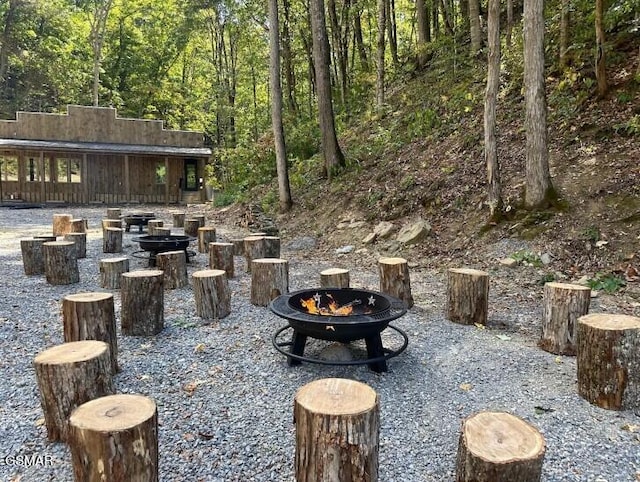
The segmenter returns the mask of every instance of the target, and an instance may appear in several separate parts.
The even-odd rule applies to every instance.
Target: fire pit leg
[[[302,357],[304,354],[304,350],[307,338],[307,335],[300,334],[295,330],[293,330],[291,345],[291,353]],[[301,361],[288,356],[288,365],[291,366],[300,365]]]
[[[367,350],[367,354],[370,359],[381,357],[385,355],[380,333],[367,337],[365,340]],[[387,372],[387,364],[385,359],[381,361],[373,362],[368,364],[369,368],[376,373]]]

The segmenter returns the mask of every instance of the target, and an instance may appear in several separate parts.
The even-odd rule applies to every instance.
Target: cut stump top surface
[[[74,410],[69,419],[70,424],[77,428],[103,432],[116,432],[131,429],[150,419],[156,411],[156,404],[152,399],[145,396],[133,394],[116,394],[95,399],[85,403]]]
[[[260,259],[256,259],[252,260],[252,263],[267,264],[280,264],[287,263],[287,259],[277,258],[258,258]]]
[[[43,246],[71,246],[76,244],[72,241],[50,241],[43,243]]]
[[[546,286],[557,289],[573,290],[584,291],[591,291],[590,287],[575,284],[556,282],[548,282],[544,285]]]
[[[129,278],[144,277],[163,276],[165,271],[159,270],[138,270],[122,273],[122,276]]]
[[[109,346],[104,341],[90,340],[69,342],[54,346],[45,350],[37,355],[33,361],[38,364],[58,365],[81,362],[94,358],[109,350]]]
[[[333,275],[349,273],[349,270],[341,268],[329,268],[322,271],[321,270],[321,275]]]
[[[480,412],[466,419],[464,426],[464,433],[467,447],[472,454],[494,463],[502,463],[515,460],[536,458],[545,447],[544,439],[538,430],[521,419],[506,412]]]
[[[111,298],[113,298],[113,294],[104,292],[87,292],[81,293],[72,294],[64,296],[63,300],[72,301],[77,303],[81,303],[85,302],[89,303],[98,301],[102,301]]]
[[[325,378],[308,383],[299,389],[295,397],[296,401],[308,411],[328,415],[354,415],[371,410],[377,403],[377,393],[370,387],[364,383],[346,379],[336,378]]]
[[[202,270],[194,272],[192,276],[197,278],[204,277],[213,277],[226,275],[226,271],[222,270],[214,269],[208,269],[206,270]]]
[[[595,313],[582,316],[578,318],[578,323],[587,325],[591,327],[603,330],[615,330],[640,329],[640,317],[636,317],[628,315],[618,314]]]
[[[470,268],[449,268],[448,272],[451,272],[459,274],[466,274],[476,276],[488,276],[488,273],[484,271]]]
[[[406,264],[407,260],[405,258],[397,257],[383,257],[378,260],[379,263],[386,264]]]

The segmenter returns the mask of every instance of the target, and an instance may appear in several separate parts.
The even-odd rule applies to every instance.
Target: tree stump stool
[[[323,270],[320,274],[320,286],[323,288],[349,288],[350,284],[350,274],[349,270],[340,268],[328,268],[330,269]]]
[[[233,252],[234,256],[244,256],[244,238],[235,238],[230,240],[230,241],[233,245]]]
[[[408,309],[412,307],[414,303],[411,291],[410,277],[408,264],[406,259],[397,257],[385,257],[378,260],[380,283],[380,291],[397,298],[404,302]]]
[[[118,372],[116,324],[113,294],[108,293],[89,292],[68,295],[63,297],[62,304],[63,330],[64,342],[71,342],[89,340],[96,340],[105,342],[109,346],[112,374]]]
[[[70,229],[70,233],[86,233],[87,229],[87,220],[85,219],[72,219],[71,222]]]
[[[86,233],[78,232],[64,234],[63,241],[70,241],[75,244],[76,254],[76,258],[81,259],[86,258]]]
[[[225,271],[221,270],[213,269],[211,270],[203,270],[194,272],[192,276],[193,280],[193,288],[196,310],[196,314],[200,317],[207,320],[212,320],[221,319],[229,315],[230,311],[230,292]]]
[[[281,242],[280,237],[274,236],[264,236],[265,253],[264,258],[280,258],[281,254]]]
[[[124,230],[120,228],[109,227],[104,230],[103,235],[103,253],[121,253],[122,251],[123,234]]]
[[[71,232],[71,224],[73,217],[71,214],[53,214],[53,223],[52,221],[53,235],[56,236],[61,236],[70,232]]]
[[[352,380],[336,378],[327,378],[310,382],[298,390],[294,399],[294,420],[296,433],[295,474],[297,482],[347,481],[352,482],[376,482],[378,478],[379,428],[380,424],[379,405],[379,398],[376,392],[366,384]]]
[[[37,239],[22,239],[20,242],[24,273],[28,276],[37,275],[41,275],[45,273],[45,268],[43,250],[44,239]]]
[[[163,271],[164,275],[164,289],[176,289],[188,286],[188,282],[186,260],[186,255],[184,250],[175,250],[156,254],[156,265],[158,269]]]
[[[198,239],[198,230],[200,226],[198,219],[189,218],[184,220],[184,231],[185,235]]]
[[[126,394],[116,394],[94,399],[83,404],[74,410],[69,418],[70,434],[68,442],[70,449],[75,480],[95,482],[104,481],[119,481],[158,482],[158,425],[156,403],[151,399],[142,395]]]
[[[448,274],[446,317],[451,321],[462,324],[476,324],[486,325],[488,308],[489,282],[489,278],[488,273],[474,269],[460,268],[450,268]]]
[[[147,223],[147,228],[149,229],[153,227],[154,228],[161,228],[165,225],[164,224],[163,220],[155,219],[149,219]]]
[[[164,272],[160,270],[139,270],[121,274],[121,327],[123,335],[142,336],[148,336],[155,335],[161,332],[164,326],[164,290],[163,286]]]
[[[198,251],[201,253],[208,253],[209,243],[216,241],[216,231],[215,227],[207,226],[203,227],[198,227]]]
[[[266,251],[264,239],[264,236],[250,236],[245,238],[244,239],[244,253],[246,265],[246,272],[250,273],[252,268],[252,260],[256,259],[265,258]]]
[[[185,213],[183,212],[175,212],[173,213],[172,214],[172,224],[174,227],[178,227],[182,228],[184,227]]]
[[[597,313],[583,316],[578,319],[577,336],[577,369],[578,391],[581,396],[591,403],[605,409],[617,410],[640,409],[640,318],[626,315]]]
[[[124,273],[129,271],[129,259],[122,257],[120,258],[113,258],[100,260],[99,265],[101,287],[107,289],[120,289],[121,285],[121,275]]]
[[[43,243],[43,253],[45,269],[46,282],[52,285],[61,285],[79,283],[79,273],[77,261],[75,243],[70,241],[56,241],[54,242],[47,242]]]
[[[69,433],[68,419],[73,409],[89,400],[114,393],[109,347],[105,342],[93,340],[87,340],[61,344],[50,348],[38,354],[34,360],[34,365],[41,403],[49,441],[67,441]]]
[[[205,215],[203,214],[195,214],[190,217],[193,219],[198,220],[199,224],[199,227],[204,227],[206,224]]]
[[[103,232],[103,236],[105,231],[108,228],[122,228],[122,220],[118,219],[102,219],[101,224]]]
[[[591,291],[589,287],[571,284],[553,282],[549,282],[544,285],[542,329],[538,346],[542,349],[551,353],[565,355],[576,355],[576,334],[578,318],[588,313],[591,299]]]
[[[224,270],[228,279],[234,278],[234,245],[231,243],[213,242],[209,244],[209,269],[215,269]]]
[[[533,482],[540,481],[545,449],[545,439],[537,429],[521,419],[505,412],[480,412],[466,419],[463,423],[459,441],[456,468],[456,482]]]
[[[107,218],[110,219],[121,219],[121,208],[107,208],[106,213]]]
[[[170,236],[171,234],[171,229],[169,228],[162,227],[148,226],[148,233],[149,235],[158,236]]]
[[[268,306],[271,301],[282,294],[289,293],[288,260],[277,258],[261,258],[252,260],[251,283],[251,303],[258,306]]]

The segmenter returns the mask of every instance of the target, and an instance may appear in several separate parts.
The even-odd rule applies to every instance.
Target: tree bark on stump
[[[85,219],[71,219],[70,233],[86,233],[87,229],[87,220]]]
[[[164,291],[163,287],[164,273],[160,270],[139,270],[122,274],[121,279],[121,327],[123,335],[142,336],[148,336],[155,335],[161,332],[164,326]]]
[[[129,271],[129,258],[113,258],[100,260],[99,265],[101,284],[101,288],[112,289],[120,289],[121,285],[121,275],[124,273]]]
[[[591,295],[591,288],[583,286],[563,283],[549,282],[544,285],[542,331],[538,346],[542,349],[551,353],[565,355],[576,355],[576,334],[578,318],[587,314],[589,310]]]
[[[81,259],[86,258],[86,233],[76,232],[65,234],[63,240],[66,241],[70,241],[75,244],[76,254],[76,258]]]
[[[198,228],[198,251],[201,253],[208,253],[209,243],[216,241],[216,231],[215,227],[207,226],[209,227],[202,227]]]
[[[45,268],[45,272],[47,283],[54,285],[61,285],[79,283],[79,273],[77,261],[75,243],[70,241],[56,241],[43,243],[43,252]]]
[[[164,289],[176,289],[188,286],[188,282],[186,262],[186,255],[184,250],[177,250],[156,254],[156,267],[164,272]]]
[[[281,295],[289,292],[288,267],[288,261],[284,259],[274,258],[261,258],[252,260],[251,291],[251,303],[258,306],[268,306],[272,300]]]
[[[158,481],[158,431],[157,408],[153,400],[145,396],[132,394],[117,394],[94,399],[80,406],[72,413],[69,420],[70,432],[69,443],[75,480],[89,482],[118,481],[153,482]]]
[[[103,253],[122,253],[123,229],[121,228],[108,227],[103,232]]]
[[[71,342],[89,340],[96,340],[105,342],[109,346],[112,374],[118,372],[117,349],[116,322],[113,295],[109,293],[90,292],[67,295],[62,299],[63,330],[64,342]]]
[[[250,236],[245,238],[244,239],[244,253],[246,265],[246,272],[250,273],[252,268],[252,260],[256,259],[265,258],[266,251],[264,239],[264,236]]]
[[[378,262],[380,281],[380,292],[396,297],[401,300],[406,304],[407,308],[411,308],[414,303],[411,291],[410,278],[409,270],[407,260],[403,258],[380,258]]]
[[[545,439],[537,429],[519,418],[504,412],[480,412],[466,419],[463,423],[459,441],[456,468],[456,482],[536,482],[540,480],[545,450]]]
[[[71,214],[53,214],[53,224],[52,222],[53,234],[55,236],[61,236],[70,232],[71,232],[71,224],[73,217]]]
[[[28,276],[45,274],[45,268],[43,250],[44,239],[23,239],[20,241],[24,273]]]
[[[230,314],[230,292],[225,271],[221,270],[202,270],[193,273],[193,289],[197,316],[207,320],[212,320],[221,319]]]
[[[578,391],[581,396],[591,403],[605,409],[615,410],[640,409],[640,318],[626,315],[597,313],[583,316],[578,319],[577,338],[577,369]]]
[[[476,324],[486,325],[488,308],[489,282],[489,278],[488,273],[474,269],[460,268],[450,268],[448,272],[447,301],[446,314],[448,320],[462,324]]]
[[[204,227],[206,223],[205,216],[206,215],[201,214],[197,214],[195,215],[191,215],[192,219],[198,220],[199,224],[199,227]]]
[[[294,419],[296,434],[295,474],[297,482],[345,481],[354,482],[376,482],[378,478],[379,428],[380,424],[379,405],[379,398],[376,392],[366,384],[352,380],[333,378],[327,378],[310,382],[297,391],[294,401]]]
[[[244,256],[244,238],[235,238],[230,240],[233,245],[234,246],[233,251],[234,256]]]
[[[174,227],[178,227],[182,228],[184,227],[185,213],[183,212],[175,212],[177,213],[172,213],[172,223]]]
[[[265,236],[264,239],[265,250],[264,257],[267,258],[280,258],[281,250],[281,241],[279,237],[275,236]]]
[[[184,220],[184,231],[185,235],[198,239],[198,230],[200,226],[198,219],[189,218]]]
[[[234,266],[234,244],[232,243],[213,242],[209,244],[209,269],[215,269],[224,270],[228,279],[235,277]]]
[[[108,219],[120,219],[122,214],[121,212],[121,208],[107,208],[106,213]]]
[[[149,226],[148,229],[148,233],[149,235],[158,236],[170,236],[171,234],[171,229],[169,228],[161,227]]]
[[[89,400],[114,393],[109,347],[104,342],[93,340],[87,340],[61,344],[50,348],[38,354],[34,360],[34,365],[42,408],[49,441],[67,441],[69,433],[68,419],[73,409]]]
[[[323,270],[320,274],[320,284],[322,288],[349,288],[350,284],[350,274],[349,270],[340,268],[328,268],[330,269]]]

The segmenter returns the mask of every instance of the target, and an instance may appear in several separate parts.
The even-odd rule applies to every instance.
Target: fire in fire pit
[[[368,364],[371,369],[378,372],[387,370],[386,360],[399,354],[406,348],[409,340],[403,331],[388,324],[393,320],[405,314],[407,310],[406,305],[400,300],[382,293],[365,290],[344,288],[334,289],[303,290],[279,296],[270,303],[270,310],[288,321],[288,325],[277,331],[272,340],[275,348],[287,356],[290,365],[295,365],[303,361],[325,364]],[[323,340],[346,343],[362,339],[366,342],[368,359],[343,362],[333,362],[303,357],[307,337]],[[383,348],[381,334],[387,327],[403,336],[403,346],[396,351]],[[278,342],[279,335],[289,328],[293,330],[291,342]],[[291,346],[291,350],[287,352],[283,351],[283,346]]]

